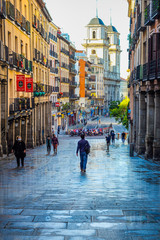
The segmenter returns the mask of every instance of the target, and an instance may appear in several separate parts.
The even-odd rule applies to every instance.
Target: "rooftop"
[[[96,17],[92,19],[91,20],[88,25],[105,25],[101,19],[97,17]]]

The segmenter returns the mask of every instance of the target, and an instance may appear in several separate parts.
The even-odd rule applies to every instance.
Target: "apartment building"
[[[153,158],[156,160],[160,160],[160,121],[159,123],[160,115],[160,67],[160,1],[156,0],[152,0],[144,1],[145,0],[132,1],[128,1],[129,6],[128,11],[128,15],[130,18],[129,52],[129,66],[131,73],[129,85],[130,89],[130,100],[131,98],[130,106],[131,110],[130,129],[131,142],[135,144],[135,150],[140,154],[144,154],[146,158]]]

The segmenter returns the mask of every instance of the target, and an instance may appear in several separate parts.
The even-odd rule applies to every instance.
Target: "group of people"
[[[21,167],[20,166],[20,159],[21,161],[21,165],[23,169],[24,165],[24,159],[26,155],[26,147],[24,141],[23,142],[21,136],[17,136],[16,139],[16,140],[12,148],[12,153],[13,151],[16,158],[17,164],[17,168]],[[48,135],[46,139],[47,152],[49,156],[51,149],[51,143],[53,146],[54,155],[58,154],[57,153],[57,148],[59,144],[58,138],[57,138],[55,134],[54,133],[52,139],[48,133]]]
[[[112,131],[109,133],[107,133],[106,139],[107,147],[107,151],[109,151],[109,147],[112,141],[112,144],[116,143],[115,142],[115,135],[114,130],[110,130]],[[125,132],[122,132],[121,137],[123,144],[125,142],[125,138],[126,136]]]
[[[90,146],[88,141],[86,140],[85,139],[85,133],[82,132],[80,136],[81,136],[81,140],[79,141],[78,142],[76,154],[78,157],[78,152],[80,152],[80,166],[81,172],[86,172],[86,167],[87,163],[88,155],[90,151]],[[21,136],[17,136],[15,143],[12,149],[12,151],[15,154],[17,162],[17,166],[19,169],[20,165],[20,158],[22,167],[24,167],[24,159],[26,155],[26,148],[25,144],[22,140]],[[55,134],[54,133],[52,139],[48,133],[46,140],[47,151],[48,155],[50,155],[51,149],[51,145],[53,145],[54,156],[55,155],[57,155],[57,148],[59,144],[58,138],[57,138]],[[111,130],[111,132],[107,134],[106,139],[107,147],[107,151],[109,151],[109,146],[112,140],[112,145],[115,141],[115,135],[114,130]],[[121,135],[122,141],[124,144],[125,140],[125,135],[124,131]]]
[[[46,141],[47,151],[48,155],[50,155],[51,149],[51,145],[53,145],[54,156],[55,155],[57,155],[57,148],[59,144],[58,138],[57,138],[55,134],[54,133],[52,138],[51,139],[50,135],[48,135]]]

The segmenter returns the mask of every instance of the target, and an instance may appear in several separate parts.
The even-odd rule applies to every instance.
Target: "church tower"
[[[85,39],[85,43],[81,45],[85,48],[85,49],[87,56],[92,63],[94,63],[94,57],[97,56],[100,60],[101,64],[103,61],[104,68],[104,72],[109,70],[109,58],[108,60],[109,53],[108,47],[109,49],[109,43],[107,35],[107,27],[100,18],[96,17],[92,19],[91,20],[87,26],[86,25],[87,31],[87,38]]]
[[[120,35],[115,27],[110,22],[110,26],[106,26],[102,20],[97,17],[93,18],[86,27],[87,29],[87,36],[84,43],[82,45],[85,49],[88,58],[90,62],[94,65],[94,69],[95,69],[97,74],[98,67],[100,64],[103,68],[103,78],[100,74],[97,75],[97,84],[99,84],[96,89],[101,89],[102,87],[100,84],[103,82],[103,86],[104,104],[106,109],[108,109],[111,101],[116,101],[120,100],[120,52],[121,54],[120,46],[120,42],[119,37]],[[103,81],[101,79],[102,77]]]

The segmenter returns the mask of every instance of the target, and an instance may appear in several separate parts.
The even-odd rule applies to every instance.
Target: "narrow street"
[[[111,145],[109,154],[106,151],[106,146],[104,137],[92,137],[88,138],[91,145],[91,152],[88,160],[87,173],[80,173],[79,164],[79,157],[75,156],[76,147],[79,137],[59,136],[60,144],[57,157],[52,155],[46,156],[46,146],[44,145],[28,151],[25,161],[25,168],[16,169],[16,164],[15,160],[1,160],[0,165],[0,239],[7,240],[26,240],[30,239],[35,240],[55,240],[76,240],[91,239],[101,240],[105,239],[110,240],[139,240],[143,239],[147,240],[152,239],[156,240],[160,239],[160,210],[159,206],[160,192],[160,166],[156,163],[136,157],[132,158],[129,157],[129,148],[126,142],[123,146],[120,140],[116,140],[115,145]]]

